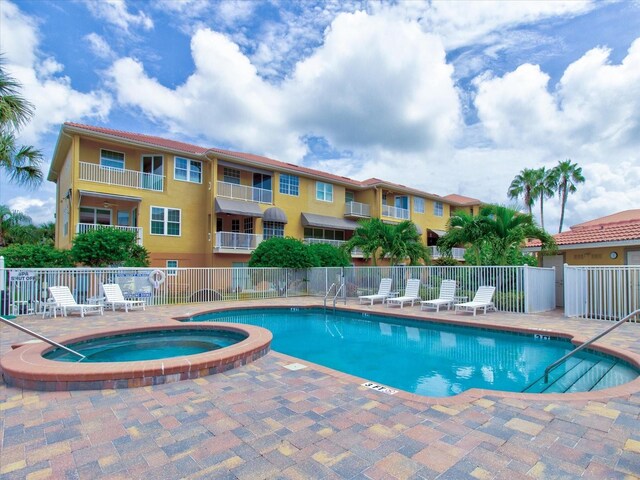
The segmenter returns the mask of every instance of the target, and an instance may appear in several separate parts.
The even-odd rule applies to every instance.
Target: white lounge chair
[[[472,301],[463,303],[455,304],[455,314],[459,311],[473,311],[473,315],[475,316],[478,309],[483,309],[485,314],[489,308],[495,310],[495,307],[492,299],[495,292],[495,287],[491,286],[480,286]]]
[[[122,290],[118,284],[102,284],[102,289],[105,299],[105,306],[111,306],[113,311],[119,306],[124,308],[127,313],[129,309],[142,308],[144,311],[147,303],[143,300],[129,300],[125,299]]]
[[[379,287],[378,293],[371,295],[359,296],[359,302],[361,305],[363,300],[369,301],[372,306],[375,300],[381,300],[383,304],[389,296],[391,288],[392,280],[391,278],[382,278]]]
[[[438,313],[440,306],[445,306],[446,304],[448,311],[454,302],[456,284],[456,280],[443,280],[441,284],[439,296],[437,299],[429,300],[425,301],[421,301],[421,310],[425,310],[427,308],[435,308]]]
[[[412,307],[416,301],[420,301],[419,293],[420,281],[419,279],[408,279],[407,282],[404,295],[400,297],[392,298],[388,298],[386,302],[387,306],[399,304],[402,309],[405,303],[410,302]]]
[[[79,310],[81,317],[84,317],[85,313],[96,312],[103,315],[103,306],[99,304],[78,304],[67,286],[50,286],[48,289],[52,298],[54,299],[56,307],[62,309],[63,316],[66,316],[68,311]]]

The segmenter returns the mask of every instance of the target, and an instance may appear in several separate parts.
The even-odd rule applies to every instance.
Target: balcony
[[[217,183],[217,189],[216,196],[224,197],[260,203],[271,204],[273,199],[273,194],[271,190],[269,190],[219,181]]]
[[[384,216],[403,220],[407,220],[410,218],[408,209],[404,209],[388,205],[382,205],[382,216]]]
[[[235,232],[216,232],[214,251],[219,252],[223,251],[226,253],[245,253],[250,252],[256,249],[258,245],[263,239],[263,235],[259,234],[251,234]]]
[[[86,181],[110,185],[114,185],[139,189],[158,191],[163,191],[164,181],[165,176],[131,170],[121,169],[117,169],[109,167],[105,167],[93,163],[79,162],[79,179]]]
[[[453,259],[460,261],[464,261],[464,256],[466,249],[462,248],[452,248],[451,254]],[[430,249],[431,259],[437,259],[443,257],[439,250],[438,246],[430,246],[426,248]]]
[[[369,218],[371,217],[370,210],[370,205],[357,202],[347,202],[345,205],[345,216],[352,217]]]
[[[343,240],[336,240],[316,238],[312,238],[306,237],[308,238],[304,238],[304,243],[308,244],[308,245],[312,244],[316,244],[320,243],[329,244],[337,248],[342,248],[340,247],[347,242]],[[351,257],[363,257],[362,251],[358,248],[354,248],[351,253]]]
[[[141,227],[122,226],[84,223],[78,223],[76,226],[76,234],[85,233],[94,230],[105,228],[114,228],[119,230],[130,231],[136,233],[137,244],[142,246],[143,242],[142,240],[143,230]]]

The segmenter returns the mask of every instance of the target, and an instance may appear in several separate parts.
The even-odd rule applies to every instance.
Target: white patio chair
[[[147,303],[143,300],[129,300],[125,299],[119,284],[102,284],[102,289],[105,299],[105,306],[111,306],[112,310],[115,311],[117,307],[124,307],[126,313],[129,309],[142,308],[144,311]]]
[[[48,288],[51,296],[54,300],[57,308],[61,308],[63,316],[66,316],[68,311],[79,310],[81,317],[84,317],[85,313],[97,312],[103,315],[103,306],[98,304],[78,304],[67,286],[52,286]]]
[[[448,311],[454,302],[455,291],[456,287],[456,280],[443,280],[441,284],[439,296],[437,299],[429,300],[425,301],[421,301],[421,310],[425,310],[427,308],[435,308],[438,313],[440,306],[445,306],[446,304]]]
[[[420,281],[419,279],[408,279],[407,282],[404,295],[399,297],[393,298],[388,298],[386,302],[388,308],[391,305],[399,305],[402,309],[405,303],[411,302],[411,306],[413,306],[415,302],[420,301],[419,293]]]
[[[359,296],[359,302],[361,305],[363,300],[369,301],[372,306],[375,300],[381,300],[383,304],[389,296],[391,288],[392,280],[391,278],[382,278],[379,287],[378,293],[370,295]]]
[[[459,311],[473,311],[473,315],[475,316],[478,309],[482,309],[486,315],[487,310],[490,309],[496,310],[492,299],[495,292],[495,287],[491,286],[480,286],[472,301],[463,303],[455,304],[455,314]]]

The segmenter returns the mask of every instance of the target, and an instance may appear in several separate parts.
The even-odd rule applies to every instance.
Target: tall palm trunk
[[[567,199],[567,185],[565,181],[560,187],[562,195],[561,202],[561,214],[559,226],[558,233],[561,233],[562,231],[563,224],[564,220],[565,210]]]

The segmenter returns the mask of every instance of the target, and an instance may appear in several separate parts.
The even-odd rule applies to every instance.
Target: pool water
[[[553,371],[547,384],[539,380],[547,366],[574,348],[569,341],[558,339],[537,339],[533,336],[402,319],[388,316],[316,309],[275,309],[263,310],[251,309],[202,314],[192,317],[190,321],[211,321],[250,324],[268,328],[273,334],[272,349],[295,357],[322,365],[372,381],[421,395],[441,397],[455,395],[472,388],[480,388],[515,392],[550,393],[597,390],[625,383],[636,378],[639,373],[630,365],[620,360],[591,351],[583,351]]]
[[[66,346],[86,356],[81,363],[94,362],[119,362],[152,360],[205,353],[232,345],[245,339],[246,335],[240,333],[221,330],[207,330],[201,329],[187,330],[183,329],[177,330],[166,329],[153,331],[102,337],[72,344]],[[59,361],[78,362],[78,357],[61,349],[54,349],[43,356],[48,359]]]

